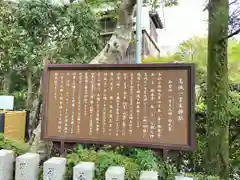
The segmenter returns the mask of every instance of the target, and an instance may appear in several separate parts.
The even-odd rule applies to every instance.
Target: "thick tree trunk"
[[[119,20],[115,31],[108,43],[104,48],[90,63],[91,64],[115,64],[120,63],[124,56],[131,40],[132,39],[133,25],[133,15],[135,8],[136,0],[123,0],[123,1],[119,8]],[[37,127],[34,131],[34,134],[32,140],[31,151],[39,153],[41,155],[41,159],[43,159],[48,155],[50,154],[50,150],[52,146],[51,143],[45,142],[40,140],[41,128],[41,122],[40,120]]]
[[[107,44],[104,48],[90,63],[91,64],[118,64],[122,61],[130,42],[132,38],[133,26],[133,13],[135,9],[136,0],[123,0],[123,4],[120,5],[118,15],[119,13],[119,20],[115,31],[111,38]]]
[[[29,70],[28,69],[27,76],[28,90],[27,94],[26,105],[26,109],[30,110],[29,109],[31,108],[32,104],[32,88],[33,90],[32,85],[32,72]]]
[[[42,106],[42,77],[40,80],[40,84],[39,84],[37,97],[34,101],[32,110],[30,114],[30,130],[31,138],[29,142],[31,152],[35,152],[40,154],[40,159],[42,160],[47,159],[51,152],[50,151],[52,147],[52,143],[50,142],[46,142],[41,140],[41,130]],[[43,64],[46,65],[48,64],[49,58],[47,57],[45,57],[43,61]],[[33,133],[32,131],[33,129]]]
[[[216,174],[221,176],[221,179],[229,179],[229,128],[228,109],[227,105],[228,97],[228,81],[227,40],[222,40],[227,36],[228,32],[228,0],[211,0],[209,3],[209,19],[208,42],[208,66],[207,73],[208,71],[207,84],[207,111],[208,109],[207,118],[207,143],[205,151],[205,169],[208,174]]]
[[[11,85],[12,81],[11,80],[12,71],[10,68],[7,73],[6,71],[5,75],[4,73],[3,86],[3,91],[6,93],[10,93],[11,89]]]

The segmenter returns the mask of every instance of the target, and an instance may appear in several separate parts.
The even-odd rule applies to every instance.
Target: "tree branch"
[[[203,10],[204,11],[208,10],[209,9],[210,1],[211,0],[208,0]]]
[[[229,5],[230,7],[233,3],[234,4],[239,0],[235,0],[231,2],[230,1]]]
[[[240,33],[240,28],[236,30],[232,33],[231,33],[226,37],[223,39],[228,39]]]

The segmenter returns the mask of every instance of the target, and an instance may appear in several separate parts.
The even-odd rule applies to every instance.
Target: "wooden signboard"
[[[42,139],[46,140],[64,142],[71,142],[124,145],[134,147],[165,148],[179,150],[194,150],[195,144],[194,97],[194,90],[195,68],[193,64],[143,64],[111,65],[107,64],[101,65],[65,65],[48,65],[45,70],[44,79],[44,114],[42,126]]]

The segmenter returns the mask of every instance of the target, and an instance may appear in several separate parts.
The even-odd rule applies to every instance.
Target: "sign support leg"
[[[61,141],[60,144],[60,154],[64,154],[65,153],[64,148],[64,141]]]
[[[168,154],[168,150],[167,149],[163,149],[163,160],[166,161],[167,159]]]

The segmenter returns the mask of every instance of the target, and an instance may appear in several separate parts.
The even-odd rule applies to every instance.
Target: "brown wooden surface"
[[[49,65],[45,73],[44,96],[44,120],[43,122],[42,137],[47,140],[71,142],[97,143],[108,144],[114,143],[118,144],[135,146],[150,147],[166,147],[170,146],[174,149],[193,149],[195,136],[194,133],[194,123],[192,118],[194,97],[194,66],[191,64],[152,64],[144,65],[139,65],[74,65]],[[182,99],[181,108],[180,107],[180,98]],[[181,78],[183,85],[180,84]],[[173,111],[171,116],[170,109]],[[169,90],[172,85],[172,91]],[[126,93],[124,98],[124,92]]]

